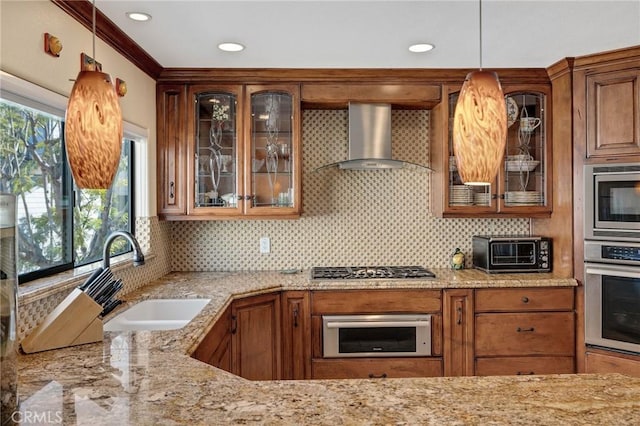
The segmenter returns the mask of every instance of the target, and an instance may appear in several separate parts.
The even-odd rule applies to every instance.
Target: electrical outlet
[[[268,237],[261,237],[260,240],[260,253],[264,254],[269,253],[270,253],[270,238]]]

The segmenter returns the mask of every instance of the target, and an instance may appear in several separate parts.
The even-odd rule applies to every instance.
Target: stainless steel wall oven
[[[627,242],[585,241],[585,343],[605,348],[632,352],[640,354],[640,243]]]

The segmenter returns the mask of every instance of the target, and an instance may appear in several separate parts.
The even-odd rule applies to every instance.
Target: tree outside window
[[[118,172],[111,187],[106,190],[73,190],[72,177],[66,161],[64,147],[64,119],[53,115],[0,98],[0,191],[17,195],[18,211],[18,270],[21,277],[21,282],[102,259],[102,251],[105,238],[115,230],[130,230],[133,217],[131,185],[132,159],[132,141],[124,140]],[[114,241],[112,253],[130,250],[126,242]]]

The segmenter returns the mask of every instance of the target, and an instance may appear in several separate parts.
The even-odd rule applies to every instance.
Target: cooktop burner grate
[[[435,278],[435,274],[423,267],[419,266],[381,266],[369,267],[366,266],[362,267],[313,267],[311,271],[312,279],[404,279],[431,278]]]

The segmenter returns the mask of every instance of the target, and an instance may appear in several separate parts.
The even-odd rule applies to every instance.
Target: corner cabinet
[[[432,211],[439,217],[549,217],[552,209],[551,190],[551,131],[550,88],[546,85],[503,85],[507,114],[507,139],[503,162],[493,183],[488,186],[465,186],[459,174],[453,149],[453,123],[456,104],[459,96],[459,87],[444,86],[444,101],[434,109],[434,122],[432,164],[435,170],[432,180]]]
[[[294,84],[254,85],[229,84],[183,86],[178,96],[176,86],[158,86],[158,118],[159,215],[164,219],[199,219],[206,220],[248,218],[296,218],[300,216],[302,203],[301,187],[300,87]]]

